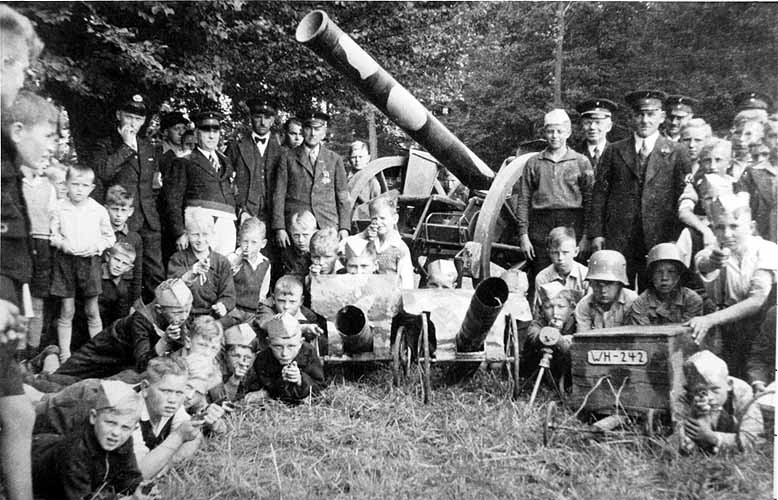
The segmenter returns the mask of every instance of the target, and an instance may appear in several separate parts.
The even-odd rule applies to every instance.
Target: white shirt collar
[[[642,143],[645,141],[648,151],[650,154],[653,150],[656,142],[660,135],[658,131],[645,138],[642,138],[634,134],[635,142],[635,148],[636,153],[640,151],[642,147]]]
[[[588,151],[590,156],[594,156],[594,150],[596,147],[601,155],[608,141],[604,140],[602,142],[594,145],[588,144],[587,145]]]
[[[210,160],[214,158],[218,160],[218,156],[216,152],[217,151],[213,151],[209,152],[203,149],[198,145],[197,148],[201,153],[205,157]]]

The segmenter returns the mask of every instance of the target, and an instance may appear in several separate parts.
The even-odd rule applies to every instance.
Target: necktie
[[[267,141],[267,137],[261,138],[257,136],[255,136],[254,139],[255,143],[264,145]]]
[[[309,159],[312,166],[315,166],[317,158],[317,155],[315,150],[311,150],[309,154]]]
[[[210,160],[213,168],[218,172],[220,168],[220,164],[219,163],[218,158],[214,153],[212,156],[211,154]]]
[[[641,182],[645,174],[649,154],[650,154],[645,140],[643,140],[638,154],[639,158],[639,167]]]
[[[598,146],[596,146],[593,150],[593,156],[595,165],[599,162],[600,154],[600,150]]]

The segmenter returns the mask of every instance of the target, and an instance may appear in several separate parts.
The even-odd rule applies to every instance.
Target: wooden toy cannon
[[[430,373],[432,363],[471,363],[492,362],[505,363],[516,388],[518,384],[519,341],[514,319],[524,321],[530,318],[529,306],[523,293],[513,293],[501,278],[490,278],[481,282],[475,290],[451,289],[432,289],[400,290],[394,275],[330,275],[311,277],[311,308],[327,319],[328,353],[321,353],[325,363],[340,363],[386,361],[392,363],[393,379],[397,386],[406,380],[413,365],[418,366],[421,376],[424,401],[429,402],[431,395]]]
[[[362,193],[373,178],[378,179],[382,192],[379,196],[397,196],[400,216],[399,229],[414,255],[418,273],[425,275],[417,257],[424,255],[429,259],[460,256],[465,274],[478,280],[490,277],[490,262],[508,268],[524,259],[518,243],[518,226],[514,210],[506,201],[520,176],[528,155],[519,158],[502,169],[496,174],[442,124],[415,98],[322,11],[316,10],[306,15],[297,26],[296,39],[328,62],[354,84],[368,99],[428,152],[411,149],[408,155],[379,158],[371,162],[350,180],[354,227],[361,230],[368,224],[367,201],[360,203],[357,194]],[[445,189],[447,174],[453,174],[457,181]],[[458,195],[462,190],[460,184],[469,188],[472,197]]]

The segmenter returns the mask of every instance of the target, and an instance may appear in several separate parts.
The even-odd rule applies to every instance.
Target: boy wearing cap
[[[626,258],[628,282],[633,283],[637,275],[641,291],[647,284],[645,273],[645,257],[649,249],[658,243],[677,240],[681,228],[677,216],[677,203],[691,167],[685,147],[661,136],[658,129],[665,117],[663,109],[664,93],[656,91],[636,91],[624,97],[633,112],[633,136],[610,145],[604,153],[598,171],[593,193],[593,209],[589,233],[592,238],[592,250],[611,249],[619,252]]]
[[[129,221],[129,227],[140,234],[142,240],[144,301],[150,301],[153,297],[153,291],[164,278],[161,249],[161,228],[155,193],[154,178],[160,167],[161,150],[149,141],[138,134],[145,122],[148,111],[146,99],[138,93],[122,101],[116,112],[117,126],[110,136],[97,141],[94,148],[90,151],[89,164],[94,166],[98,182],[94,197],[100,201],[104,200],[105,190],[118,183],[128,189],[134,201],[134,212]]]
[[[453,289],[457,287],[458,273],[456,266],[453,260],[439,259],[434,261],[427,263],[426,268],[427,273],[426,282],[426,288],[434,288]]]
[[[681,285],[681,278],[686,269],[679,248],[673,243],[661,243],[652,248],[648,255],[647,262],[648,273],[651,278],[651,284],[632,304],[628,313],[628,323],[642,325],[657,325],[682,323],[702,313],[702,299],[693,291]]]
[[[257,383],[250,387],[245,399],[249,402],[258,401],[268,397],[290,403],[299,403],[309,397],[316,396],[325,387],[323,365],[314,347],[310,344],[303,341],[302,330],[297,319],[289,313],[282,313],[264,324],[268,337],[268,348],[258,354],[254,363],[254,368],[257,374]]]
[[[242,399],[246,392],[246,387],[256,384],[256,373],[253,367],[256,356],[258,341],[256,333],[248,323],[242,323],[229,328],[224,332],[225,346],[225,354],[222,358],[222,383],[209,390],[208,395],[209,400],[215,403],[220,403],[224,401],[236,401]]]
[[[329,116],[324,113],[316,112],[305,118],[303,122],[303,144],[284,155],[280,161],[273,194],[272,228],[275,232],[278,245],[283,249],[291,243],[286,228],[286,223],[293,214],[301,210],[307,210],[313,213],[319,228],[333,227],[337,229],[341,241],[348,236],[351,225],[351,204],[349,198],[347,175],[341,157],[324,146],[322,141],[326,135]]]
[[[142,404],[141,395],[133,390],[132,386],[120,381],[100,381],[96,400],[88,415],[88,421],[83,421],[64,434],[37,434],[33,441],[33,487],[36,498],[59,500],[79,500],[104,492],[110,492],[116,495],[132,495],[139,487],[143,479],[133,452],[132,434],[139,421]],[[143,494],[132,498],[145,498]]]
[[[192,305],[192,293],[182,280],[167,280],[159,285],[155,292],[155,300],[148,304],[143,304],[139,299],[134,305],[134,312],[108,326],[73,354],[50,378],[56,380],[57,376],[64,376],[68,379],[102,378],[112,376],[127,368],[133,368],[139,372],[144,371],[150,359],[167,353],[156,348],[159,340],[164,337],[168,345],[172,342],[183,343],[181,329],[189,316]]]
[[[709,351],[705,350],[689,356],[683,366],[683,372],[685,380],[685,392],[681,397],[676,410],[677,428],[680,439],[681,450],[688,453],[698,449],[715,454],[728,451],[744,451],[752,448],[758,438],[764,431],[762,415],[758,404],[752,404],[753,393],[750,387],[744,381],[734,377],[730,377],[727,365],[724,361]]]
[[[527,337],[522,350],[522,363],[525,367],[532,368],[537,367],[543,355],[541,348],[546,347],[541,341],[541,330],[550,327],[558,330],[561,335],[558,342],[553,346],[553,354],[551,366],[551,372],[558,381],[563,375],[567,380],[571,380],[570,373],[571,366],[570,349],[576,328],[575,312],[577,297],[574,291],[566,288],[559,282],[553,281],[542,285],[539,289],[541,307],[538,315],[533,315],[533,319],[527,330]]]
[[[591,255],[586,278],[589,283],[589,293],[580,300],[575,309],[576,326],[578,332],[582,332],[602,328],[607,328],[619,326],[626,324],[628,317],[627,313],[637,296],[635,292],[627,287],[628,283],[626,272],[626,261],[621,253],[611,250],[600,250]]]
[[[612,115],[619,107],[613,101],[606,99],[600,98],[585,101],[580,103],[576,106],[576,110],[581,117],[581,126],[584,132],[585,140],[579,151],[589,160],[595,174],[604,150],[610,143],[607,139],[607,135],[613,128]]]
[[[221,133],[222,114],[217,111],[204,110],[193,113],[192,119],[196,127],[197,146],[190,155],[174,160],[170,170],[170,180],[163,185],[163,194],[165,201],[166,218],[178,250],[185,250],[189,245],[185,224],[185,213],[196,207],[207,212],[215,220],[215,236],[213,240],[213,250],[223,255],[233,252],[236,247],[236,205],[233,188],[234,171],[230,159],[222,154],[218,149]]]
[[[183,146],[183,135],[188,130],[189,122],[181,112],[169,112],[161,116],[160,121],[160,131],[164,134],[164,138],[162,142],[162,156],[159,169],[163,183],[169,174],[169,170],[174,159],[186,156],[190,152]]]
[[[528,160],[521,178],[517,205],[517,214],[522,250],[527,258],[532,261],[532,278],[550,264],[545,244],[547,235],[552,228],[559,226],[571,226],[581,238],[582,245],[586,245],[587,239],[584,224],[591,210],[591,196],[594,179],[593,171],[590,163],[584,156],[568,148],[567,141],[571,133],[570,119],[564,110],[556,109],[544,115],[544,131],[548,146],[542,152]]]
[[[277,140],[272,136],[271,131],[276,119],[276,107],[265,99],[248,99],[247,104],[249,110],[252,131],[250,135],[230,144],[226,153],[234,167],[236,175],[234,183],[237,189],[236,204],[240,218],[251,216],[256,217],[266,224],[271,224],[272,193],[275,183],[275,176],[282,154],[282,149]]]
[[[365,274],[374,274],[378,271],[377,260],[377,254],[372,242],[359,238],[350,237],[346,240],[344,252],[345,268],[345,273],[354,275]]]
[[[664,104],[666,117],[664,124],[664,136],[670,140],[675,142],[679,142],[681,138],[681,130],[694,116],[693,106],[697,104],[696,100],[686,96],[678,95],[669,95]]]
[[[754,235],[748,193],[742,193],[722,195],[708,207],[718,245],[705,248],[695,255],[695,264],[708,296],[717,307],[717,311],[690,319],[685,324],[692,327],[693,337],[699,346],[711,328],[719,327],[722,339],[722,356],[733,374],[741,378],[746,378],[745,367],[753,339],[763,320],[764,310],[775,302],[767,300],[775,286],[778,267],[778,245]]]

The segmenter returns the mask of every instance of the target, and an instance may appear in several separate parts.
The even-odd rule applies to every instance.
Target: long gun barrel
[[[500,278],[492,277],[483,281],[477,286],[459,331],[456,336],[456,346],[458,352],[476,352],[484,349],[484,343],[489,331],[497,318],[509,296],[509,290],[505,281]]]
[[[305,16],[296,29],[296,40],[307,46],[353,82],[362,93],[388,117],[425,148],[466,186],[475,189],[488,189],[495,174],[491,169],[441,123],[413,96],[345,33],[322,10],[314,10]]]

